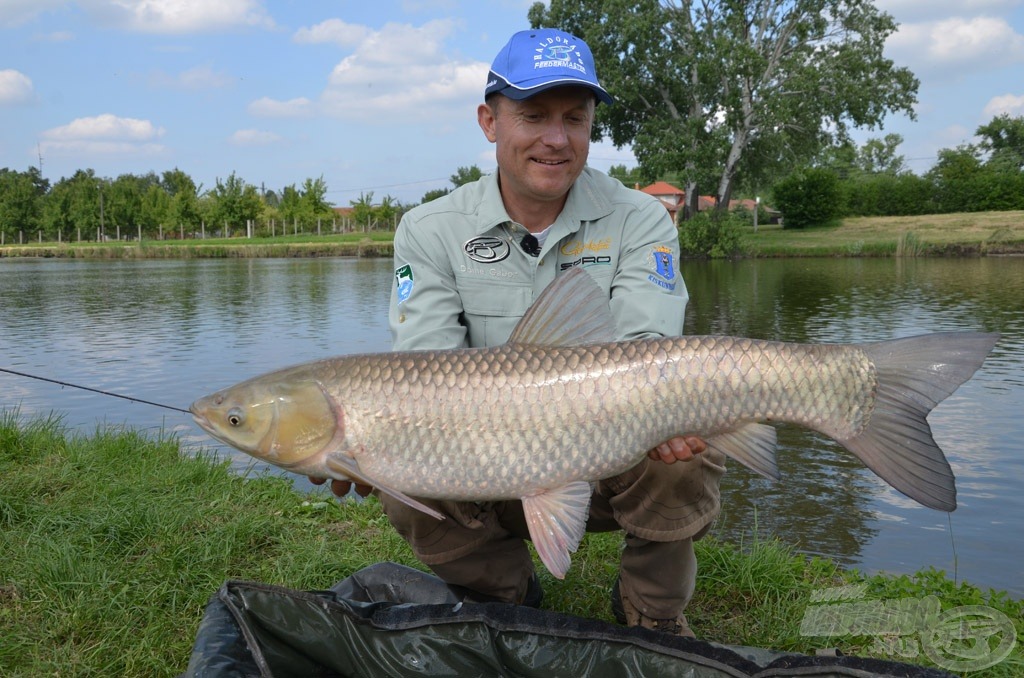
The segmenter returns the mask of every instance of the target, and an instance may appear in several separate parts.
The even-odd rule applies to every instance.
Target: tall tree
[[[219,229],[225,226],[232,228],[239,228],[244,227],[248,220],[256,220],[260,215],[263,205],[256,187],[250,184],[232,172],[226,180],[222,181],[218,178],[214,189],[209,192],[209,216],[215,229]]]
[[[1007,114],[1001,114],[988,123],[977,128],[976,135],[980,137],[979,147],[989,154],[987,164],[999,171],[1006,171],[1017,172],[1024,171],[1024,116],[1012,118]]]
[[[468,167],[459,167],[454,174],[450,176],[451,183],[456,187],[478,180],[483,176],[482,172],[476,164]]]
[[[4,168],[0,172],[0,230],[6,238],[13,240],[19,232],[30,234],[37,232],[40,226],[42,209],[41,196],[37,191],[30,174]]]
[[[866,0],[551,0],[549,8],[538,2],[528,11],[532,26],[558,26],[585,39],[594,52],[600,79],[619,104],[598,109],[594,138],[609,137],[618,146],[629,144],[646,171],[659,175],[677,171],[684,179],[688,206],[695,207],[700,185],[713,185],[720,209],[727,205],[738,177],[745,173],[753,182],[811,158],[824,144],[848,138],[850,127],[878,127],[887,113],[903,111],[912,117],[918,82],[910,71],[883,57],[884,40],[897,29],[893,19]]]

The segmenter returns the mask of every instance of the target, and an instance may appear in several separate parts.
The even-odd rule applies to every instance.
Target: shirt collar
[[[600,190],[594,176],[596,170],[586,167],[571,188],[565,206],[555,223],[562,223],[570,233],[576,232],[583,221],[592,221],[606,216],[614,210],[612,204],[604,193]],[[501,198],[497,171],[481,178],[483,192],[479,207],[478,233],[483,233],[512,220],[507,213]]]

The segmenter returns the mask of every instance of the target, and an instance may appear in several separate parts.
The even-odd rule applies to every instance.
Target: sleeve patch
[[[397,298],[397,303],[400,304],[407,300],[412,293],[414,284],[412,265],[407,264],[396,269],[394,274],[396,282]]]

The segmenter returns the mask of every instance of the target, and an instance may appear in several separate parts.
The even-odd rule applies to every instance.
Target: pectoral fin
[[[780,476],[776,461],[777,434],[775,428],[767,424],[749,423],[733,431],[717,434],[706,440],[708,446],[739,462],[763,476],[772,480],[778,480]]]
[[[554,576],[560,579],[564,577],[571,563],[570,553],[575,552],[583,538],[592,491],[589,482],[577,481],[564,487],[522,498],[523,507],[531,538],[543,563]]]
[[[439,520],[443,520],[445,516],[434,509],[407,495],[378,481],[368,478],[362,474],[355,460],[346,456],[336,455],[327,457],[326,465],[331,473],[330,477],[341,480],[352,481],[357,483],[371,486],[411,507],[421,511]]]

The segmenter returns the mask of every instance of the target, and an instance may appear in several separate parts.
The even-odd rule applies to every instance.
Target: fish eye
[[[228,423],[233,427],[239,427],[244,421],[244,414],[241,408],[236,407],[229,410],[226,417]]]

